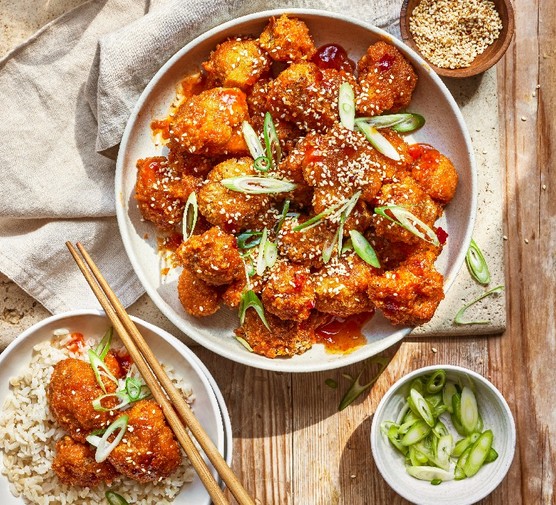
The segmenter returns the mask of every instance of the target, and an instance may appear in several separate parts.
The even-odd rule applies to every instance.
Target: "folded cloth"
[[[0,190],[0,270],[53,313],[98,305],[65,248],[65,241],[83,242],[125,305],[129,305],[144,292],[125,254],[116,223],[114,195],[114,157],[128,117],[138,97],[158,68],[181,47],[203,32],[227,20],[256,11],[285,7],[319,8],[346,14],[395,32],[401,0],[369,0],[362,4],[348,0],[252,0],[91,0],[52,22],[0,60],[0,135],[0,162],[4,175]]]

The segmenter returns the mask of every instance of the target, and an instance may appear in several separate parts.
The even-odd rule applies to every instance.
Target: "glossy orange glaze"
[[[114,354],[115,358],[122,369],[127,373],[133,363],[133,361],[130,355],[124,350]]]
[[[372,318],[374,313],[367,312],[344,318],[331,316],[329,320],[315,330],[316,341],[323,344],[328,352],[338,354],[347,354],[366,344],[367,340],[362,333],[362,328],[366,322]]]
[[[343,70],[352,73],[355,69],[355,63],[349,58],[345,49],[339,45],[335,44],[327,44],[320,47],[312,58],[312,62],[322,69],[327,69],[331,68],[337,70]]]
[[[165,139],[170,139],[169,126],[169,121],[166,119],[162,120],[153,120],[150,125],[152,131],[154,135],[159,134]]]
[[[83,348],[85,343],[83,334],[76,332],[70,334],[70,340],[67,345],[67,349],[71,352],[77,352],[82,348]]]

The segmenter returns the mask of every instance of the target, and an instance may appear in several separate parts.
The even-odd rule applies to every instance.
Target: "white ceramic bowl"
[[[320,345],[301,355],[286,359],[271,359],[248,352],[233,336],[233,331],[238,325],[237,314],[225,309],[210,317],[199,319],[188,315],[181,306],[177,294],[178,269],[174,269],[166,277],[161,275],[162,264],[158,253],[154,226],[142,220],[134,199],[137,159],[166,153],[165,149],[154,145],[150,125],[153,119],[166,117],[180,79],[197,70],[217,43],[232,35],[251,34],[258,35],[271,17],[287,12],[305,21],[309,27],[318,47],[326,43],[337,43],[344,47],[355,62],[363,55],[370,44],[383,39],[399,48],[414,65],[420,77],[409,110],[425,115],[427,121],[426,126],[414,134],[414,141],[432,144],[452,160],[459,173],[459,184],[455,198],[447,207],[441,226],[449,233],[449,239],[437,263],[438,268],[445,275],[445,291],[449,288],[461,266],[470,240],[476,209],[476,173],[470,138],[460,112],[449,91],[438,77],[420,57],[405,45],[385,32],[361,21],[323,11],[290,9],[263,12],[235,19],[205,33],[188,44],[168,61],[153,78],[141,96],[130,118],[121,142],[116,173],[116,209],[120,231],[128,255],[136,273],[149,295],[160,310],[181,330],[206,348],[237,362],[264,369],[292,372],[307,372],[336,368],[360,361],[384,350],[400,340],[412,330],[407,327],[395,327],[378,314],[363,328],[368,343],[350,354],[330,354]]]
[[[450,365],[435,365],[416,370],[401,378],[389,389],[380,402],[373,417],[371,432],[371,445],[373,457],[378,468],[384,479],[399,495],[416,504],[429,505],[469,505],[475,503],[488,495],[501,483],[508,471],[513,460],[516,440],[515,426],[512,414],[506,401],[494,385],[480,375],[466,368]],[[383,421],[396,420],[409,392],[409,385],[414,378],[425,375],[439,369],[445,370],[448,378],[456,382],[462,378],[462,384],[466,384],[467,377],[471,378],[475,386],[479,410],[484,422],[484,429],[492,429],[494,436],[493,446],[499,455],[495,461],[484,465],[475,476],[458,481],[447,481],[435,486],[426,481],[419,480],[410,476],[405,469],[404,457],[395,449],[381,432],[380,426]],[[455,436],[456,441],[461,438],[453,428],[448,418],[446,424]]]
[[[202,363],[185,345],[165,331],[139,319],[134,317],[134,321],[156,356],[161,362],[172,366],[192,388],[195,398],[193,409],[201,424],[230,465],[232,456],[231,449],[232,437],[229,415],[218,387]],[[0,406],[9,392],[9,379],[13,376],[20,375],[31,360],[32,350],[35,345],[51,338],[54,329],[65,328],[72,332],[81,332],[86,336],[101,337],[111,324],[103,312],[92,310],[79,310],[60,314],[46,319],[31,327],[15,339],[0,356]],[[184,486],[174,502],[177,505],[183,505],[191,503],[209,505],[211,500],[199,478],[195,476],[194,481]],[[0,504],[5,505],[20,505],[26,503],[22,498],[13,496],[10,492],[7,478],[3,476],[0,479]],[[0,469],[2,465],[0,453]],[[217,475],[213,468],[213,475]]]

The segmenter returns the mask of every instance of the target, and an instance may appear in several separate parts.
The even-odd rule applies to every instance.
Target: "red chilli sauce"
[[[373,316],[375,312],[367,312],[344,318],[331,316],[329,320],[315,330],[316,342],[324,344],[327,351],[334,354],[348,354],[367,343],[366,337],[362,334],[362,328]]]
[[[312,62],[315,63],[318,68],[323,69],[328,69],[343,70],[350,73],[354,72],[356,66],[353,60],[349,58],[345,49],[339,45],[335,44],[327,44],[320,47],[312,58]]]

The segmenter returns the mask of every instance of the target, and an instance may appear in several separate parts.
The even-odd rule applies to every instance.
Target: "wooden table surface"
[[[556,274],[556,192],[555,167],[551,155],[556,132],[556,22],[553,15],[553,2],[535,2],[515,0],[516,34],[505,58],[497,66],[502,147],[502,159],[506,164],[505,197],[505,225],[506,289],[508,308],[507,331],[502,335],[467,338],[408,338],[401,346],[388,352],[392,359],[388,368],[368,394],[342,412],[337,411],[338,402],[348,383],[341,374],[358,374],[363,364],[322,373],[299,374],[273,373],[235,364],[202,348],[194,348],[220,385],[230,411],[234,440],[233,468],[258,504],[295,505],[375,505],[408,503],[389,488],[380,475],[371,456],[369,433],[373,414],[381,397],[395,380],[412,370],[425,365],[448,363],[465,366],[485,376],[499,388],[507,400],[516,420],[518,441],[514,460],[508,475],[500,486],[480,503],[492,505],[543,505],[556,503],[554,488],[556,480],[556,412],[553,395],[556,376],[555,284]],[[335,379],[341,386],[334,391],[324,384],[327,378]],[[363,380],[372,377],[373,367],[368,367],[363,374]]]

